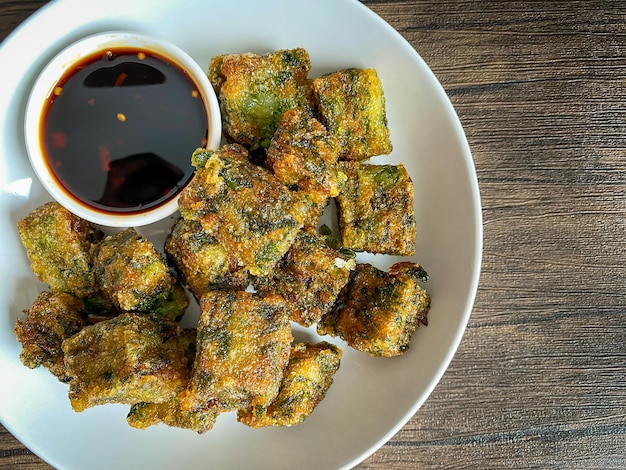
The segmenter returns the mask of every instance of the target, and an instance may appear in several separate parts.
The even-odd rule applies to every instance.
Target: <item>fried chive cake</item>
[[[24,218],[17,222],[17,229],[30,261],[32,270],[39,280],[47,284],[52,292],[69,293],[80,298],[84,298],[95,295],[97,291],[96,280],[92,270],[91,247],[105,236],[101,231],[88,222],[73,214],[56,202],[49,202],[35,209]]]
[[[65,372],[69,378],[69,398],[73,409],[80,412],[90,407],[110,403],[136,404],[140,402],[161,403],[170,400],[183,390],[188,380],[188,368],[178,323],[159,317],[137,313],[123,313],[116,317],[84,328],[77,334],[65,340],[62,345],[65,361]]]
[[[311,202],[311,215],[306,222],[307,227],[316,227],[319,220],[330,197],[336,197],[346,176],[337,169],[337,162],[340,152],[339,144],[335,138],[329,134],[323,125],[309,113],[301,109],[294,109],[285,112],[279,123],[278,127],[271,140],[267,153],[266,165],[279,180],[293,191],[297,191]]]
[[[311,66],[308,52],[301,48],[275,51],[264,55],[249,53],[220,55],[213,58],[210,63],[208,75],[220,103],[224,132],[235,141],[247,147],[265,146],[276,130],[279,120],[288,109],[304,109],[310,111],[313,106],[312,88],[307,77]]]
[[[205,409],[190,411],[186,411],[182,410],[179,399],[176,396],[168,401],[160,403],[152,403],[140,402],[132,406],[127,417],[127,421],[130,426],[139,429],[145,429],[151,426],[162,423],[168,426],[195,431],[200,435],[212,429],[220,413],[217,409]]]
[[[327,245],[324,237],[312,231],[302,230],[288,252],[279,262],[271,275],[263,278],[254,278],[253,283],[256,290],[265,295],[272,293],[278,293],[291,303],[290,314],[290,319],[306,327],[318,322],[331,308],[341,290],[348,281],[355,264],[354,258],[338,249]]]
[[[249,277],[248,273],[217,239],[202,229],[201,225],[198,221],[179,218],[174,225],[165,242],[164,249],[168,259],[175,269],[184,285],[190,290],[196,299],[200,299],[208,291],[217,289],[224,290],[245,290],[249,284]]]
[[[341,160],[362,161],[374,156],[390,154],[392,149],[387,119],[385,99],[382,84],[375,69],[364,69],[350,68],[324,75],[313,80],[313,85],[317,104],[324,123],[329,131],[338,141],[342,151]]]
[[[133,428],[144,429],[150,426],[162,423],[172,427],[192,430],[200,434],[209,431],[215,423],[219,412],[214,409],[205,409],[187,412],[181,409],[179,395],[174,395],[170,400],[160,403],[139,402],[132,406],[127,416],[127,421]],[[195,359],[197,330],[193,328],[187,328],[182,331],[180,338],[187,362],[187,369],[190,376],[193,364]]]
[[[340,168],[347,177],[341,193],[336,199],[338,216],[343,246],[356,251],[365,251],[373,253],[409,256],[415,254],[416,236],[417,231],[414,208],[414,190],[412,181],[403,165],[377,165],[354,162],[341,162]]]
[[[66,382],[70,380],[65,372],[62,345],[63,341],[79,332],[86,325],[82,312],[83,302],[73,295],[62,293],[54,293],[46,291],[39,294],[30,308],[25,312],[25,317],[17,321],[15,328],[15,335],[22,345],[20,359],[24,365],[30,368],[42,366],[46,368],[62,382]]]
[[[121,311],[131,311],[158,314],[171,319],[176,319],[182,316],[188,305],[188,299],[180,283],[172,276],[166,263],[151,241],[140,236],[134,229],[130,228],[105,238],[94,250],[94,272],[104,295]]]
[[[197,169],[195,175],[180,195],[179,206],[182,217],[187,220],[198,220],[205,231],[212,236],[253,275],[268,275],[278,261],[287,252],[304,222],[305,212],[303,202],[268,171],[255,165],[248,160],[248,152],[239,144],[229,144],[214,152],[199,148],[192,156],[192,162]]]
[[[342,351],[337,347],[327,342],[321,342],[316,344],[306,343],[297,343],[292,348],[289,361],[283,377],[278,395],[268,406],[258,406],[239,411],[237,417],[238,421],[255,428],[270,426],[291,426],[296,425],[304,421],[324,398],[333,382],[333,376],[339,368],[342,355]]]
[[[181,396],[181,404],[184,411],[195,411],[212,408],[223,411],[232,411],[244,408],[268,405],[277,395],[284,371],[289,359],[290,346],[293,339],[288,314],[288,305],[282,297],[274,295],[264,297],[254,293],[237,291],[230,292],[212,291],[203,297],[200,304],[201,312],[198,324],[197,349],[191,380]]]
[[[393,265],[387,273],[369,264],[358,264],[349,281],[340,294],[333,308],[316,327],[320,335],[326,334],[339,337],[346,341],[351,347],[374,356],[390,357],[404,354],[409,348],[412,335],[420,324],[426,324],[430,303],[430,295],[420,284],[427,278],[427,274],[420,265],[410,262],[400,262]]]

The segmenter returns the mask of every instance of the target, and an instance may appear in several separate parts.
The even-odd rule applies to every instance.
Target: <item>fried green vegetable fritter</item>
[[[178,273],[184,285],[192,292],[196,299],[200,299],[208,291],[217,289],[226,290],[245,290],[249,284],[249,277],[247,271],[241,267],[236,259],[214,237],[203,230],[201,224],[197,221],[178,218],[165,242],[165,252],[169,260]]]
[[[160,314],[168,318],[175,319],[182,316],[188,304],[184,291],[175,278],[170,274],[169,269],[161,255],[150,241],[140,236],[134,229],[130,228],[105,238],[94,250],[94,270],[103,294],[121,311],[133,311]]]
[[[289,248],[303,224],[306,215],[302,201],[293,194],[268,171],[253,164],[247,158],[248,152],[238,144],[229,144],[214,152],[199,148],[192,157],[192,161],[197,168],[195,175],[180,195],[179,204],[181,215],[187,220],[198,220],[206,232],[212,236],[253,275],[267,275]]]
[[[420,324],[425,324],[430,306],[430,295],[418,284],[427,278],[427,274],[418,264],[409,262],[400,262],[393,265],[388,274],[368,264],[357,264],[349,282],[341,292],[333,308],[318,325],[317,330],[320,335],[329,335],[341,337],[353,348],[368,353],[373,356],[395,356],[403,354],[409,347],[412,335]]]
[[[396,255],[411,255],[415,254],[416,232],[416,225],[414,207],[414,192],[412,180],[403,165],[376,165],[353,162],[341,162],[340,168],[348,178],[337,198],[337,209],[343,245],[353,250]]]
[[[311,111],[313,103],[312,91],[307,76],[311,66],[308,53],[302,48],[288,50],[281,50],[260,56],[252,53],[221,55],[213,58],[209,66],[209,78],[219,99],[224,130],[235,142],[248,146],[257,146],[271,138],[284,112],[290,109],[300,108]]]
[[[305,111],[301,110],[291,110],[286,112],[280,121],[278,128],[272,139],[267,152],[267,165],[278,179],[286,185],[295,187],[300,190],[310,190],[322,196],[338,196],[341,177],[336,165],[340,151],[338,142],[327,131],[322,124]]]
[[[299,424],[306,419],[323,399],[333,382],[333,376],[340,366],[342,351],[331,343],[322,342],[317,344],[301,343],[295,344],[292,348],[288,365],[285,371],[278,396],[266,407],[261,406],[253,407],[238,412],[237,420],[254,428],[269,426],[290,426]]]
[[[271,140],[267,153],[266,165],[280,181],[310,201],[311,207],[311,217],[308,217],[305,226],[310,227],[315,227],[330,197],[334,197],[339,194],[340,186],[345,180],[345,175],[339,171],[336,164],[340,151],[339,145],[336,139],[328,133],[323,125],[304,110],[288,110],[282,118],[274,135]]]
[[[89,407],[110,403],[134,404],[139,402],[160,403],[169,401],[182,391],[188,381],[188,366],[182,341],[180,328],[177,323],[160,317],[134,313],[123,313],[115,318],[85,327],[77,334],[64,341],[62,346],[65,357],[65,372],[70,378],[69,398],[73,409],[80,412]]]
[[[18,231],[31,263],[31,269],[38,278],[49,286],[51,291],[57,293],[70,293],[77,297],[82,298],[94,295],[97,291],[96,281],[92,269],[92,260],[90,252],[92,245],[102,239],[104,234],[88,222],[73,214],[56,202],[50,202],[35,209],[27,216],[17,222]]]
[[[44,366],[62,382],[66,382],[70,379],[65,372],[62,345],[63,341],[77,333],[86,325],[82,313],[82,301],[70,294],[60,293],[42,292],[37,297],[29,310],[25,311],[25,318],[18,320],[15,327],[16,338],[23,344],[20,358],[23,364],[30,368]]]
[[[126,420],[134,428],[143,429],[161,423],[174,427],[193,430],[199,433],[204,433],[212,428],[219,413],[216,409],[211,409],[186,412],[182,410],[178,395],[163,403],[150,403],[142,402],[132,405]],[[183,331],[180,339],[187,359],[187,368],[190,377],[195,358],[197,330],[193,328],[188,328]]]
[[[351,271],[355,265],[355,260],[338,249],[327,246],[324,238],[314,232],[306,231],[301,231],[288,252],[280,261],[269,277],[254,279],[253,284],[256,290],[265,296],[276,292],[292,303],[290,316],[291,320],[307,327],[319,321],[322,317],[332,306],[341,290],[348,281]]]
[[[374,156],[388,154],[392,152],[392,146],[388,127],[384,94],[381,82],[375,69],[359,69],[351,68],[327,74],[312,81],[319,110],[329,131],[338,141],[343,150],[342,159],[358,161]]]
[[[257,405],[264,406],[270,403],[277,395],[282,377],[289,358],[290,344],[293,339],[288,314],[287,305],[283,298],[276,295],[264,297],[249,292],[235,291],[231,292],[213,291],[206,294],[201,301],[201,312],[198,326],[197,351],[191,379],[181,398],[182,410],[193,411],[212,408],[224,411],[235,410]]]

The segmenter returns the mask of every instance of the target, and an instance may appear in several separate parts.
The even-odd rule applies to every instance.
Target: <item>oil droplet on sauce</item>
[[[204,103],[193,81],[181,68],[155,53],[134,48],[121,48],[104,51],[88,57],[73,67],[56,85],[46,104],[41,132],[44,152],[50,169],[66,192],[80,203],[104,212],[121,213],[137,213],[165,203],[177,194],[192,177],[194,169],[191,164],[191,152],[207,143],[208,121]]]

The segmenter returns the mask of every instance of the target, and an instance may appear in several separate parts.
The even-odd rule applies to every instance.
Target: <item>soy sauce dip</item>
[[[126,214],[138,213],[163,204],[174,197],[192,177],[191,155],[195,148],[206,146],[209,126],[205,105],[196,85],[183,69],[155,52],[129,46],[109,49],[87,56],[71,68],[58,82],[45,104],[40,135],[47,164],[52,173],[65,192],[78,202],[105,213]]]

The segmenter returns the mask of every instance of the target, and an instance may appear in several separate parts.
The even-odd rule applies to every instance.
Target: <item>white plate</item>
[[[162,468],[348,468],[357,464],[392,437],[415,413],[439,381],[458,346],[470,314],[478,282],[482,245],[482,226],[478,186],[471,156],[461,125],[442,87],[422,59],[396,31],[356,0],[197,1],[105,0],[101,1],[61,0],[48,4],[13,33],[0,47],[0,63],[4,64],[0,92],[0,260],[0,422],[42,459],[59,469]],[[221,415],[214,429],[203,435],[158,425],[141,432],[126,425],[127,406],[103,406],[74,414],[67,398],[67,388],[44,369],[29,370],[18,359],[21,347],[12,334],[15,322],[44,286],[34,279],[15,229],[15,221],[50,198],[33,176],[25,149],[22,126],[26,97],[38,72],[62,47],[88,34],[112,29],[134,30],[166,39],[187,51],[204,69],[215,54],[248,51],[262,53],[281,48],[306,47],[313,65],[311,76],[347,67],[374,67],[379,72],[386,94],[388,116],[394,150],[390,157],[376,158],[376,162],[404,162],[416,186],[415,204],[419,235],[416,259],[429,271],[432,303],[428,326],[418,330],[406,355],[399,358],[373,358],[345,347],[343,363],[325,400],[306,421],[297,427],[255,430],[237,423],[233,414]],[[158,242],[162,240],[164,224],[145,227],[140,232]],[[385,268],[399,259],[381,256],[359,258]]]

